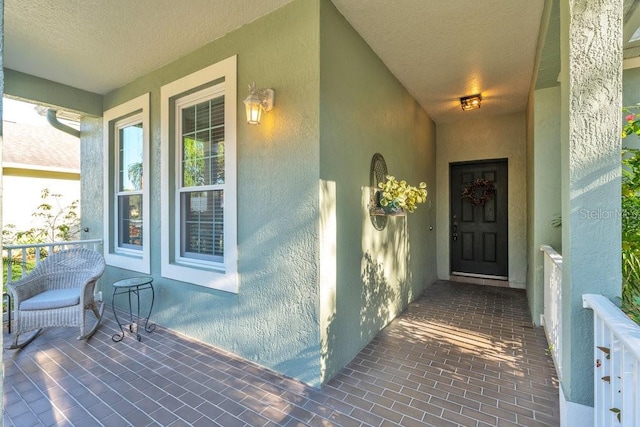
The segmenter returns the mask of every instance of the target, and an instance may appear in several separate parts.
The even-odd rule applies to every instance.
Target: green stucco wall
[[[323,379],[329,378],[362,348],[391,320],[436,279],[435,252],[435,125],[425,112],[329,1],[321,0],[320,5],[320,143],[321,215],[322,254],[321,309],[323,352]],[[390,218],[385,229],[379,232],[372,227],[367,208],[369,193],[369,171],[372,157],[377,151],[384,156],[390,174],[416,185],[422,180],[428,184],[428,201],[405,218]]]
[[[298,0],[221,38],[187,56],[104,96],[104,111],[150,91],[151,95],[151,177],[151,267],[157,298],[152,319],[159,324],[223,348],[268,367],[316,386],[328,380],[436,278],[435,253],[435,214],[431,208],[435,195],[435,127],[433,122],[328,0]],[[276,92],[276,106],[257,127],[244,124],[244,106],[239,101],[237,126],[239,294],[230,294],[160,277],[161,144],[160,135],[160,86],[233,55],[238,57],[238,100],[245,98],[247,85],[255,80],[259,87],[272,87]],[[390,172],[415,183],[427,181],[431,200],[407,218],[390,220],[385,231],[374,231],[367,211],[370,161],[375,151],[385,155]],[[104,184],[102,180],[102,122],[96,118],[83,120],[83,225],[91,229],[85,238],[101,237]],[[110,302],[112,281],[137,274],[110,266],[100,282],[105,298]]]
[[[159,324],[228,350],[285,374],[315,385],[320,381],[320,337],[317,311],[318,249],[319,103],[319,25],[317,1],[296,1],[266,16],[240,28],[184,57],[105,96],[103,108],[106,110],[147,92],[151,93],[150,156],[151,270],[156,290],[156,302],[152,319]],[[238,57],[238,120],[237,129],[239,294],[232,294],[161,278],[160,273],[160,221],[162,172],[160,168],[160,90],[161,86],[233,55]],[[102,123],[90,119],[83,122],[83,223],[90,228],[90,237],[102,237]],[[247,87],[254,80],[259,87],[272,87],[276,92],[275,110],[265,115],[262,126],[245,125],[243,98],[248,94]],[[100,282],[105,299],[110,302],[112,289],[110,283],[136,273],[109,267]]]
[[[533,323],[537,325],[541,325],[540,316],[544,311],[544,261],[540,246],[544,244],[551,246],[559,252],[561,251],[561,229],[553,225],[554,221],[559,219],[561,212],[560,135],[560,86],[536,90],[531,98],[529,124],[533,133],[528,137],[527,152],[528,226],[527,231],[528,249],[527,295]]]
[[[625,69],[623,72],[623,106],[628,106],[635,105],[640,103],[640,68],[633,68],[629,69]]]

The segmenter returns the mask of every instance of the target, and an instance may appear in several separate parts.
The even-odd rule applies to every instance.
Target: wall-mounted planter
[[[382,206],[380,203],[380,190],[372,187],[370,189],[369,215],[374,216],[406,216],[406,212],[404,209],[390,206]]]
[[[379,198],[379,191],[378,184],[385,181],[388,174],[386,163],[383,157],[380,153],[375,153],[372,158],[370,169],[370,198],[368,208],[371,222],[376,230],[382,230],[386,227],[387,221],[387,217],[394,216],[406,216],[406,212],[402,209],[394,209],[390,207],[384,207],[380,205]]]

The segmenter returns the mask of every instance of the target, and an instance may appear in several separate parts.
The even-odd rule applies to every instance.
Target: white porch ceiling
[[[465,0],[333,0],[335,5],[401,82],[437,123],[462,118],[458,97],[480,92],[484,99],[481,109],[465,114],[494,115],[525,110],[531,80],[544,0],[487,0],[472,2]],[[291,0],[135,0],[28,0],[5,0],[5,67],[93,92],[104,94],[186,54],[209,42],[286,4]]]

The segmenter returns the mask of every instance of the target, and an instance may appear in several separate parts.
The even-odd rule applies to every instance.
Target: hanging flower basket
[[[387,203],[384,206],[381,202],[382,196],[382,191],[378,190],[374,190],[374,201],[373,205],[372,214],[376,215],[397,216],[406,216],[406,211],[401,207],[399,205],[397,201],[394,201]]]
[[[481,178],[479,178],[474,181],[464,186],[461,192],[462,197],[468,200],[473,206],[484,205],[493,198],[496,190],[493,181],[489,181]]]
[[[372,195],[372,201],[370,211],[371,215],[386,215],[393,216],[406,215],[407,212],[414,212],[418,204],[425,202],[427,195],[426,184],[422,181],[418,187],[409,186],[405,180],[398,181],[395,177],[387,175],[385,182],[378,183],[378,189],[374,189]]]

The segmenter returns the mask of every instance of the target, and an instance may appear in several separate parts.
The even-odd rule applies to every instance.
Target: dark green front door
[[[508,238],[507,159],[478,162],[452,163],[450,167],[450,222],[451,274],[462,273],[468,275],[496,276],[503,278],[508,278]],[[492,185],[496,191],[488,197],[483,190],[490,189]],[[474,193],[469,197],[464,197],[463,193],[469,194]]]

